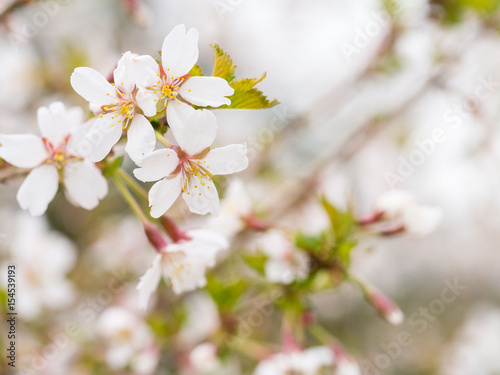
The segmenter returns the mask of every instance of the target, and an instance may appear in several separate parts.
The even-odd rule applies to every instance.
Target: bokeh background
[[[377,197],[393,187],[413,192],[420,202],[441,208],[444,218],[436,231],[423,238],[407,236],[362,239],[356,251],[352,270],[396,301],[408,319],[396,328],[380,319],[351,284],[314,296],[320,319],[358,360],[366,374],[500,375],[500,262],[499,241],[500,127],[500,2],[495,0],[410,0],[404,1],[340,0],[159,0],[15,1],[0,0],[0,133],[36,132],[36,109],[55,100],[86,108],[86,103],[71,88],[69,78],[75,66],[91,66],[105,75],[112,71],[123,51],[155,55],[167,33],[181,22],[200,31],[200,66],[209,72],[214,62],[210,42],[218,42],[234,59],[239,77],[258,77],[265,71],[268,77],[258,86],[268,97],[280,100],[280,106],[260,111],[216,111],[220,129],[216,143],[247,142],[251,157],[250,169],[242,175],[254,197],[257,207],[270,209],[277,220],[308,233],[325,225],[325,216],[314,202],[320,192],[341,207],[352,198],[359,216],[368,213]],[[17,292],[25,296],[19,321],[18,361],[28,363],[56,340],[69,321],[77,332],[36,374],[107,374],[148,373],[148,356],[156,357],[156,347],[142,353],[135,368],[111,369],[104,360],[106,320],[103,313],[115,305],[132,311],[128,324],[144,334],[137,340],[148,341],[159,329],[167,335],[179,332],[161,320],[177,321],[167,302],[161,301],[148,317],[137,309],[135,285],[154,255],[139,224],[113,190],[93,213],[75,208],[58,195],[44,219],[33,219],[19,209],[14,197],[21,178],[0,183],[0,222],[2,263],[15,262],[33,287]],[[209,334],[214,308],[198,294],[186,306],[182,323],[186,343]],[[163,354],[170,349],[163,345],[159,368],[150,373],[171,374],[175,357]],[[465,286],[451,303],[441,304],[442,292],[451,282]],[[401,332],[408,332],[412,343],[399,350],[393,349]],[[409,319],[416,314],[421,320],[422,308],[430,311],[425,326]],[[440,142],[432,140],[438,128]],[[8,371],[3,353],[0,362]],[[2,318],[2,332],[8,327]]]

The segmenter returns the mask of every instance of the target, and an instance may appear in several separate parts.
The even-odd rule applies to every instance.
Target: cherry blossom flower
[[[234,91],[225,79],[218,77],[196,76],[191,77],[189,73],[197,61],[199,56],[198,45],[199,34],[197,30],[192,28],[187,31],[184,25],[177,25],[166,37],[162,47],[161,58],[162,62],[160,66],[151,56],[141,56],[137,58],[136,70],[137,84],[142,97],[147,98],[151,106],[157,106],[161,109],[166,108],[167,118],[170,126],[178,120],[174,113],[178,108],[192,105],[218,107],[222,105],[232,103],[225,97],[233,95]]]
[[[309,258],[305,253],[295,248],[291,241],[279,230],[270,230],[259,237],[256,242],[257,248],[269,257],[265,264],[265,276],[267,280],[278,283],[289,284],[296,280],[302,280],[306,278],[309,273]]]
[[[279,353],[274,355],[268,359],[260,362],[253,375],[285,375],[289,374],[306,375],[319,375],[327,372],[320,372],[326,369],[332,369],[335,361],[335,357],[333,351],[329,348],[325,346],[319,346],[300,351],[294,351],[287,353]]]
[[[107,309],[102,313],[96,325],[97,331],[100,336],[105,339],[108,347],[106,353],[106,361],[110,368],[114,370],[124,369],[129,364],[132,368],[134,373],[143,375],[154,374],[159,360],[159,351],[155,344],[153,334],[150,329],[141,317],[123,307],[114,306]]]
[[[18,191],[17,200],[20,206],[35,216],[42,215],[57,193],[60,181],[64,184],[66,196],[69,201],[88,210],[92,210],[98,205],[99,201],[107,195],[108,189],[107,181],[96,166],[84,158],[78,146],[89,125],[82,125],[83,112],[77,108],[67,110],[61,102],[56,102],[47,107],[41,107],[38,111],[38,123],[42,138],[32,134],[20,135],[0,135],[0,157],[16,167],[32,169]]]
[[[0,214],[7,214],[13,224],[10,230],[12,237],[9,242],[9,264],[15,264],[19,267],[16,275],[18,288],[22,291],[16,299],[17,308],[21,317],[26,320],[36,319],[44,309],[57,310],[68,307],[74,301],[75,293],[73,285],[66,277],[76,262],[77,253],[76,249],[71,241],[57,232],[50,231],[47,223],[44,218],[32,217],[23,211],[13,215],[9,212],[0,212]],[[2,264],[1,270],[7,270],[7,264]],[[7,277],[2,277],[2,284],[7,283]]]
[[[82,141],[82,148],[87,149],[90,160],[96,162],[105,158],[120,139],[124,131],[128,131],[126,151],[134,162],[140,160],[144,153],[143,149],[150,147],[156,143],[154,131],[150,123],[144,116],[152,116],[156,114],[156,106],[136,90],[135,79],[135,61],[137,57],[130,52],[126,52],[119,61],[113,73],[114,83],[110,83],[107,79],[94,69],[86,67],[77,67],[71,77],[71,84],[75,91],[90,103],[90,107],[98,117],[92,128]],[[137,110],[141,109],[144,115]]]
[[[172,126],[172,132],[179,145],[175,147],[156,150],[145,156],[138,164],[140,168],[134,170],[134,175],[140,180],[146,182],[159,180],[151,189],[149,193],[149,203],[151,207],[151,216],[158,218],[168,210],[181,192],[183,197],[191,211],[198,214],[212,213],[218,215],[220,210],[218,195],[212,177],[216,175],[226,175],[244,170],[248,165],[247,150],[245,145],[231,145],[211,150],[210,147],[216,136],[217,124],[215,116],[209,110],[196,110],[189,107],[181,114],[183,126]]]
[[[205,274],[206,269],[215,266],[217,254],[221,251],[226,250],[229,246],[227,240],[217,233],[202,229],[193,229],[185,232],[190,239],[181,241],[176,243],[169,244],[156,255],[151,266],[141,278],[137,288],[139,291],[140,307],[145,310],[151,295],[156,291],[162,275],[167,283],[171,285],[175,294],[180,294],[204,287],[207,281]]]
[[[438,225],[442,218],[442,213],[440,209],[434,207],[419,205],[413,195],[407,191],[399,190],[391,190],[381,195],[375,203],[375,210],[376,214],[382,216],[383,219],[391,221],[402,226],[403,230],[409,233],[422,236],[430,234]]]
[[[205,340],[211,335],[217,332],[221,327],[221,320],[219,314],[218,308],[211,296],[204,291],[197,291],[186,296],[184,300],[184,307],[186,312],[186,316],[176,339],[177,345],[184,348],[191,348],[195,345]],[[201,317],[198,311],[204,311]]]
[[[211,343],[207,342],[198,345],[190,351],[188,361],[188,366],[181,374],[188,375],[237,375],[241,373],[238,363],[230,359],[222,360],[217,356],[217,347]]]
[[[243,181],[234,178],[231,182],[225,192],[224,198],[221,203],[220,215],[217,217],[212,217],[208,224],[210,229],[214,230],[228,238],[232,237],[244,229],[247,225],[246,219],[253,214],[253,205],[250,197],[245,188]]]

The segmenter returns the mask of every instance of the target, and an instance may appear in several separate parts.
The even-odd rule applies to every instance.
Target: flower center
[[[189,265],[186,260],[187,259],[186,255],[182,252],[173,252],[169,253],[164,253],[163,260],[162,258],[163,268],[165,273],[168,277],[170,284],[174,278],[180,282],[182,282],[181,275],[182,271],[186,269]]]
[[[147,88],[154,91],[152,92],[159,95],[159,99],[155,99],[155,101],[164,101],[164,107],[166,107],[169,100],[177,99],[179,89],[190,76],[190,74],[186,74],[180,77],[176,77],[169,74],[170,68],[165,71],[162,65],[160,65],[160,73],[157,74],[158,80],[155,86],[149,87]]]
[[[132,92],[125,93],[116,88],[115,93],[119,100],[115,103],[111,102],[110,104],[102,106],[101,108],[104,113],[113,113],[112,119],[117,119],[117,122],[120,123],[124,122],[123,129],[125,130],[129,122],[133,117],[135,113],[136,103],[135,94],[136,96],[136,89]],[[111,126],[112,127],[116,126],[113,123]],[[101,113],[100,118],[104,117]]]
[[[75,161],[81,161],[82,158],[73,155],[68,152],[67,147],[68,143],[70,139],[71,135],[67,135],[59,145],[55,146],[46,138],[42,138],[48,157],[44,163],[55,165],[58,169],[62,169],[65,164]]]

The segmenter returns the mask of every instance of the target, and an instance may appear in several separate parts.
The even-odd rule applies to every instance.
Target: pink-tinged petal
[[[143,112],[145,116],[149,117],[153,116],[157,114],[157,103],[159,98],[159,94],[154,94],[151,90],[139,89],[136,95],[136,99],[137,105]]]
[[[169,109],[171,105],[167,109],[167,115],[171,118],[176,117],[181,120],[172,122],[171,127],[174,137],[183,151],[190,155],[195,155],[210,147],[216,137],[217,129],[217,121],[214,114],[208,110],[194,110],[189,115],[185,116],[178,110],[171,109],[169,114]],[[179,126],[182,121],[183,125]]]
[[[33,168],[44,162],[48,156],[42,139],[35,135],[28,134],[24,135],[8,135],[0,134],[0,158],[4,159],[7,162],[19,168]]]
[[[92,68],[84,67],[80,67],[75,69],[71,77],[71,85],[76,92],[86,100],[98,106],[102,106],[111,103],[117,99],[114,87],[98,72]]]
[[[138,164],[142,168],[138,168],[133,171],[136,178],[144,182],[157,181],[169,175],[177,168],[179,161],[176,152],[170,149],[161,149],[153,152],[142,159]]]
[[[162,272],[161,265],[161,254],[157,254],[154,259],[153,262],[144,275],[140,279],[140,281],[137,286],[137,290],[139,291],[139,303],[140,309],[146,310],[150,298],[152,294],[156,291],[159,283],[161,279]]]
[[[180,174],[178,174],[172,178],[166,178],[161,180],[154,185],[151,189],[149,193],[149,201],[151,208],[151,216],[154,218],[158,218],[164,214],[170,208],[177,198],[181,190],[182,186],[182,180]]]
[[[142,55],[133,58],[135,73],[135,81],[139,89],[144,89],[153,86],[158,85],[160,70],[159,64],[157,63],[155,59],[148,55]]]
[[[219,77],[214,77],[196,76],[188,79],[179,89],[179,93],[183,99],[195,105],[202,106],[207,106],[218,107],[222,105],[231,105],[231,100],[225,97],[233,95],[234,89],[230,87],[227,81]]]
[[[215,149],[210,151],[203,160],[203,162],[211,173],[215,175],[226,175],[242,171],[248,167],[247,149],[246,145],[241,145],[231,145]]]
[[[142,115],[136,115],[133,119],[127,134],[127,143],[125,150],[130,157],[136,164],[140,162],[146,154],[153,152],[156,144],[156,139],[154,130],[150,122]]]
[[[32,170],[26,178],[19,190],[17,194],[17,200],[21,208],[30,212],[34,216],[39,216],[45,213],[49,203],[53,200],[57,192],[59,184],[59,180],[58,171],[56,167],[52,165],[46,164]]]
[[[186,34],[186,29],[184,25],[178,25],[167,35],[164,41],[162,49],[162,64],[165,72],[171,80],[171,77],[178,78],[188,73],[196,63],[199,55],[198,44],[199,35],[198,30],[191,28]]]
[[[112,118],[114,114],[107,114],[101,118],[97,119],[87,135],[84,138],[78,145],[77,148],[82,156],[89,159],[93,162],[97,162],[103,160],[109,153],[115,144],[120,140],[122,133],[122,124],[125,119],[125,116]],[[122,123],[118,123],[121,118]]]
[[[92,163],[88,162],[75,162],[77,163],[67,164],[64,168],[64,183],[66,190],[66,194],[71,202],[76,204],[87,210],[91,210],[98,206],[100,200],[104,198],[108,192],[108,185],[100,170]]]
[[[193,176],[191,176],[186,189],[182,195],[191,212],[202,215],[209,213],[211,213],[218,217],[220,210],[220,205],[217,191],[213,181],[204,178],[204,184],[201,184],[200,180]]]
[[[135,65],[132,54],[129,50],[128,52],[124,53],[118,62],[116,67],[113,73],[115,86],[118,89],[122,92],[127,93],[132,93],[134,90],[136,85],[135,80]]]

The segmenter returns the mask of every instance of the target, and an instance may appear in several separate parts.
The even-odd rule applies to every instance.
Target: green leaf
[[[252,268],[258,272],[259,274],[264,275],[265,271],[265,262],[267,261],[267,257],[263,254],[262,253],[258,253],[256,254],[247,254],[243,255],[243,258],[246,263]]]
[[[110,162],[106,161],[107,164],[102,173],[103,173],[104,177],[112,177],[121,166],[123,162],[124,157],[120,156]]]
[[[259,109],[270,108],[280,103],[276,100],[269,101],[265,95],[259,90],[255,88],[255,85],[263,80],[266,76],[265,72],[261,78],[252,78],[236,79],[235,73],[236,65],[234,65],[231,58],[218,44],[212,43],[211,45],[215,53],[215,59],[213,76],[225,79],[235,91],[233,95],[229,98],[232,104],[219,107],[221,109]]]
[[[217,279],[214,275],[209,275],[207,278],[207,290],[214,300],[219,308],[220,311],[227,311],[234,307],[243,293],[247,290],[247,288],[243,280],[226,280],[222,281]]]
[[[321,202],[329,217],[333,231],[336,237],[337,242],[340,243],[344,241],[351,235],[355,222],[352,212],[350,210],[343,212],[345,211],[338,210],[335,206],[328,202],[326,198],[322,196]]]
[[[214,49],[215,55],[215,60],[214,67],[213,76],[222,78],[230,82],[235,79],[234,70],[235,72],[236,67],[233,63],[230,57],[219,45],[215,43],[210,43],[211,47]]]
[[[202,70],[200,66],[197,64],[196,63],[190,71],[189,74],[192,76],[203,76]]]
[[[231,104],[222,106],[219,108],[232,109],[261,109],[270,108],[280,103],[276,99],[269,101],[265,95],[259,90],[253,87],[258,83],[262,81],[266,76],[264,73],[260,79],[254,78],[249,78],[233,80],[230,85],[235,91],[233,95],[229,97]]]

